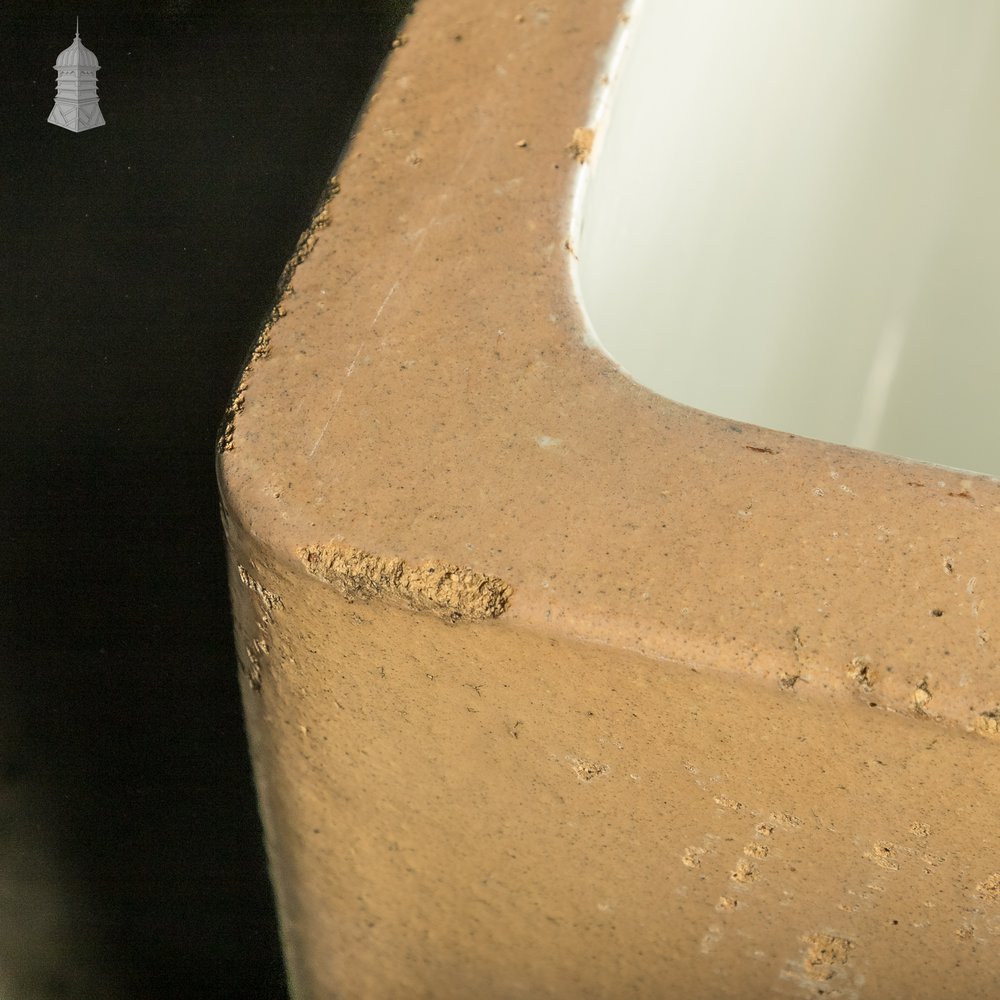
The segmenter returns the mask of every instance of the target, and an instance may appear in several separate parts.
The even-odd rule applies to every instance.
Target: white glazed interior
[[[1000,125],[1000,6],[986,1],[950,5],[931,0],[698,0],[657,0],[633,6],[592,161],[575,221],[581,295],[600,346],[639,382],[675,400],[734,419],[939,464],[1000,474],[994,381],[1000,369]]]

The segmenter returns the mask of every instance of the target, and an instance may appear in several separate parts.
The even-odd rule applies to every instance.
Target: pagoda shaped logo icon
[[[76,34],[72,44],[58,55],[54,68],[57,74],[57,89],[54,106],[48,118],[48,122],[75,132],[88,130],[105,124],[97,93],[97,71],[100,67],[96,55],[82,44],[79,34],[79,21],[77,17]]]

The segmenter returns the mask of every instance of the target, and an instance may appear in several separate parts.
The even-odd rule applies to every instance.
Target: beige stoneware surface
[[[584,341],[585,322],[572,289],[569,209],[579,164],[571,148],[575,129],[587,127],[621,9],[605,0],[519,4],[419,0],[240,386],[219,456],[245,706],[293,990],[297,997],[947,996],[1000,994],[1000,851],[997,844],[999,483],[743,425],[685,408],[639,387]]]

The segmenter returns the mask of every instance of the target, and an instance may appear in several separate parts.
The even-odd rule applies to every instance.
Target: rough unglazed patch
[[[398,558],[387,558],[335,542],[299,548],[297,552],[309,572],[333,586],[349,601],[367,601],[378,598],[408,609],[428,612],[451,622],[497,618],[505,611],[511,594],[511,588],[499,578],[484,575],[471,569],[435,562],[411,565]]]
[[[976,731],[988,736],[995,737],[1000,736],[1000,709],[993,709],[979,714],[975,721],[975,727]]]
[[[574,131],[572,140],[568,147],[570,154],[581,164],[587,162],[593,149],[595,130],[589,127],[578,127]]]
[[[981,883],[976,886],[977,893],[984,898],[991,901],[1000,902],[1000,872],[992,874]]]
[[[805,974],[813,980],[824,981],[831,979],[839,966],[847,965],[850,951],[853,947],[853,942],[848,939],[833,935],[820,933],[808,935],[802,939],[807,947],[804,963]]]

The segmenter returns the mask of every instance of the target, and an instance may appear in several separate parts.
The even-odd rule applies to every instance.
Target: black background
[[[215,437],[232,387],[271,305],[282,269],[314,209],[408,4],[399,0],[292,2],[269,6],[237,2],[70,3],[32,0],[0,7],[0,433],[0,715],[0,883],[14,871],[28,897],[65,893],[68,916],[59,946],[70,953],[77,933],[94,968],[63,968],[60,948],[40,963],[33,999],[101,992],[100,997],[277,998],[286,994],[238,697],[214,470]],[[77,134],[46,123],[55,91],[54,58],[72,42],[77,14],[82,42],[98,55],[103,127]],[[32,922],[13,920],[1,906],[0,957],[31,946]]]

